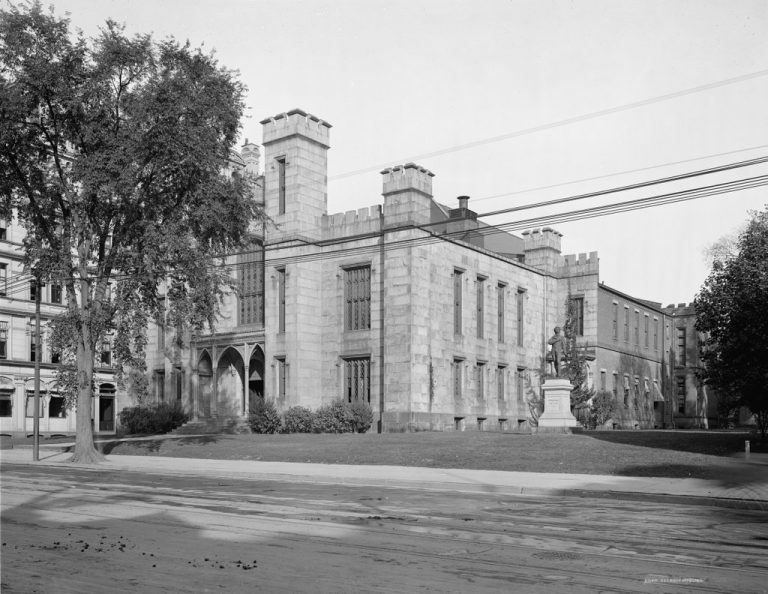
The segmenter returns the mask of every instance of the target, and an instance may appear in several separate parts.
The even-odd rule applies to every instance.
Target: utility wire
[[[578,221],[596,217],[622,213],[754,188],[768,185],[768,175],[749,178],[669,193],[649,196],[628,201],[541,216],[498,225],[483,227],[471,231],[475,236],[489,235],[545,225]],[[364,246],[344,247],[332,250],[325,250],[311,254],[303,254],[287,257],[264,258],[264,262],[271,265],[315,261],[350,254],[375,254],[380,250],[391,251],[408,247],[416,247],[446,241],[459,241],[468,235],[466,230],[449,233],[434,233],[420,226],[413,226],[408,229],[421,231],[427,234],[417,238],[410,237],[399,240],[386,242],[383,247],[379,242],[381,234],[377,233],[370,236],[371,244]],[[238,262],[234,263],[213,265],[235,271],[251,265],[255,262]],[[129,275],[116,275],[111,279],[118,282]],[[345,243],[349,240],[341,237],[337,243]],[[276,251],[286,248],[275,248]],[[265,251],[270,251],[269,245]]]
[[[752,147],[719,153],[712,154],[678,161],[661,163],[655,165],[639,168],[614,172],[602,175],[556,183],[548,185],[529,188],[481,197],[480,198],[472,197],[472,203],[493,199],[523,194],[566,186],[591,181],[595,181],[621,175],[643,172],[660,168],[694,162],[712,158],[746,152],[761,149],[768,147],[768,145],[760,145]]]
[[[329,176],[329,180],[338,180],[382,169],[397,164],[426,159],[523,136],[571,124],[646,106],[729,85],[739,83],[768,75],[768,69],[759,71],[682,90],[575,116],[552,122],[454,146],[405,158]]]

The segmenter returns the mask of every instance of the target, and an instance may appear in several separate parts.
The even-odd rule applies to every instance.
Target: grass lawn
[[[745,440],[750,439],[752,453],[767,450],[759,444],[758,436],[749,432],[661,431],[607,431],[570,434],[543,434],[539,435],[481,432],[434,432],[371,434],[209,435],[168,439],[151,437],[138,441],[111,441],[99,443],[98,447],[108,455],[147,455],[217,459],[233,459],[340,464],[397,465],[450,468],[466,468],[513,471],[553,472],[638,476],[685,477],[721,479],[726,468],[734,468],[732,457],[744,452]],[[768,466],[753,466],[756,471],[768,470]]]

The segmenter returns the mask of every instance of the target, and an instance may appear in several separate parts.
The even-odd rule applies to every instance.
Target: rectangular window
[[[497,306],[498,312],[497,335],[498,343],[504,343],[505,339],[504,324],[505,326],[505,293],[506,285],[500,282],[497,287]]]
[[[0,359],[7,359],[7,349],[8,331],[9,323],[6,321],[0,321]]]
[[[35,280],[29,282],[29,299],[30,301],[34,301],[36,300],[37,288],[37,284]]]
[[[102,366],[110,367],[112,363],[111,354],[111,346],[110,342],[108,338],[104,338],[101,345],[100,360]]]
[[[164,371],[155,371],[155,392],[157,401],[161,402],[164,401],[165,395],[165,375]]]
[[[454,335],[462,335],[462,291],[463,271],[454,268],[453,278],[454,308]]]
[[[506,401],[505,376],[505,366],[499,365],[496,370],[496,375],[497,397],[499,401]]]
[[[527,413],[525,405],[525,368],[517,368],[516,379],[517,384],[516,389],[516,393],[518,412],[519,418],[525,418]]]
[[[524,314],[524,309],[525,289],[518,289],[516,297],[517,323],[517,346],[523,346],[524,342],[524,323],[525,319]]]
[[[635,345],[640,346],[640,312],[635,309],[635,318],[634,335],[634,339]]]
[[[30,352],[29,361],[35,362],[38,350],[37,347],[36,335],[34,330],[34,326],[31,326],[30,339]]]
[[[618,375],[615,371],[613,374],[613,387],[612,391],[614,396],[614,398],[616,398],[618,394]]]
[[[0,263],[0,296],[7,296],[7,263]]]
[[[370,329],[371,275],[371,269],[369,265],[344,270],[345,292],[345,330],[357,330]]]
[[[583,322],[584,306],[584,297],[573,297],[571,300],[572,329],[576,336],[583,336],[584,332]]]
[[[452,375],[453,391],[454,399],[461,399],[463,391],[462,388],[462,371],[463,359],[454,359],[452,365]]]
[[[607,378],[607,374],[605,370],[601,370],[600,373],[600,391],[605,392],[607,388],[607,384],[606,380]]]
[[[286,161],[285,157],[276,158],[278,173],[278,215],[283,215],[286,211]]]
[[[0,417],[12,417],[12,392],[4,391],[0,393]]]
[[[618,340],[618,303],[612,303],[612,311],[613,315],[612,320],[612,330],[613,340]]]
[[[476,370],[477,376],[477,396],[479,400],[483,400],[485,397],[485,362],[477,362]]]
[[[66,418],[66,409],[65,398],[60,396],[51,396],[49,403],[49,418]]]
[[[287,380],[287,364],[285,358],[276,358],[277,384],[277,392],[279,400],[284,400],[286,396]]]
[[[62,304],[62,289],[61,285],[57,283],[53,283],[50,288],[50,302],[56,304]]]
[[[26,418],[34,418],[34,393],[29,391],[27,392],[26,407]],[[44,393],[41,391],[40,393],[38,415],[39,418],[43,418],[43,401]]]
[[[7,241],[7,229],[4,224],[0,229],[0,241]]]
[[[239,256],[240,272],[240,292],[239,296],[240,308],[240,324],[255,324],[263,327],[264,319],[264,248],[259,244],[254,250]]]
[[[654,339],[653,337],[654,350],[658,350],[658,340],[659,320],[656,318],[654,318],[653,331]]]
[[[477,321],[477,338],[484,338],[484,301],[485,279],[482,277],[477,277],[476,290],[476,299]]]
[[[649,348],[649,332],[650,320],[647,314],[646,313],[644,320],[644,345],[646,349]]]
[[[278,310],[278,333],[284,333],[286,329],[286,272],[284,268],[276,269],[277,276]]]
[[[679,366],[686,366],[686,327],[682,327],[677,329],[677,353],[676,351],[677,359],[676,364]]]
[[[363,358],[352,358],[344,360],[345,375],[344,386],[344,397],[348,403],[360,401],[361,402],[370,403],[370,358],[365,357]]]
[[[629,321],[630,315],[629,308],[625,306],[624,315],[624,341],[629,343]]]
[[[685,377],[676,377],[677,387],[677,391],[678,413],[685,413],[686,389],[686,381]]]
[[[629,376],[625,375],[623,380],[624,382],[623,389],[624,405],[629,407],[630,389],[630,383]]]

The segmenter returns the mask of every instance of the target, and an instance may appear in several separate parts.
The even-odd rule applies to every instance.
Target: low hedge
[[[168,403],[162,402],[157,404],[147,405],[140,405],[122,409],[118,416],[121,431],[126,434],[141,434],[164,433],[171,431],[189,421],[189,416],[178,402]]]
[[[278,433],[348,433],[352,432],[363,433],[369,430],[373,421],[373,413],[371,408],[367,403],[361,402],[349,403],[340,399],[324,405],[314,411],[302,406],[294,406],[286,410],[281,417],[275,406],[272,402],[259,399],[254,404],[250,412],[248,421],[253,433],[269,434]]]

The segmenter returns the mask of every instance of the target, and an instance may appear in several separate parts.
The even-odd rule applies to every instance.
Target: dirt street
[[[471,494],[432,489],[397,489],[339,486],[277,481],[221,479],[3,464],[2,469],[2,593],[217,592],[679,592],[768,592],[768,514],[764,511],[628,500]]]

